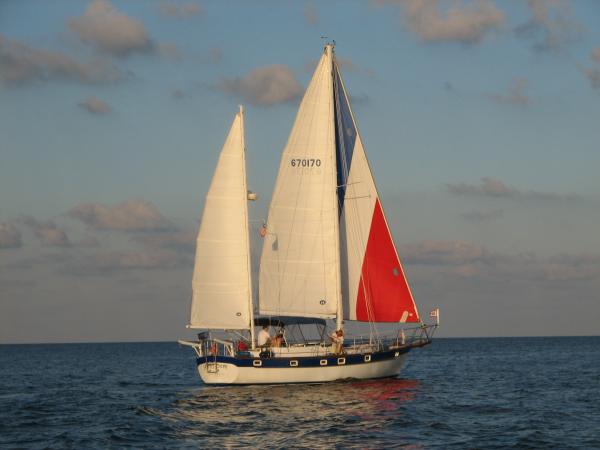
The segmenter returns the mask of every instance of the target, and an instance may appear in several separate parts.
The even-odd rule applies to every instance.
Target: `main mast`
[[[337,269],[337,282],[340,288],[340,297],[337,305],[336,320],[336,330],[342,330],[343,328],[343,291],[341,288],[341,264],[340,242],[340,232],[339,221],[335,221],[335,226],[337,239],[336,240],[336,252],[340,257],[338,260]],[[336,92],[334,80],[335,68],[335,56],[333,44],[327,44],[326,49],[331,65],[331,79],[333,98],[334,111],[333,113],[334,127],[337,131],[337,121]],[[339,218],[339,204],[337,200],[340,187],[336,185],[336,188],[334,193],[335,199],[335,204],[338,210],[337,215]],[[337,175],[337,151],[335,151],[333,156],[334,156],[336,171],[336,182],[339,177]],[[338,136],[336,131],[335,135],[336,147],[337,147]]]
[[[247,266],[249,294],[248,296],[249,324],[251,348],[254,349],[255,347],[254,312],[252,296],[253,291],[252,288],[252,280],[250,248],[250,241],[248,237],[247,242]],[[240,126],[242,131],[241,136],[241,142],[243,163],[244,169],[246,166],[246,149],[245,145],[244,110],[242,105],[239,105]],[[245,220],[246,233],[249,237],[249,224],[248,209],[246,206],[245,211],[246,215]],[[247,188],[247,180],[244,175],[244,181],[246,192],[249,192]],[[249,196],[246,200],[249,201]]]

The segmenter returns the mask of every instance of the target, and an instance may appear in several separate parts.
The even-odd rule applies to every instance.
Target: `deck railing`
[[[381,335],[357,336],[346,338],[344,344],[344,349],[359,351],[381,351],[394,348],[417,347],[423,346],[430,343],[437,328],[437,325],[424,325],[412,328],[405,329],[401,329],[394,333]],[[230,341],[213,338],[205,338],[200,340],[194,348],[199,357],[209,357],[224,356],[233,357],[241,355],[251,356],[248,350],[242,351],[236,350],[237,344],[235,341]],[[314,349],[315,355],[327,354],[329,346],[324,343],[312,343],[304,343],[306,346]],[[263,348],[257,348],[258,351],[264,350],[268,350],[268,346]],[[303,344],[290,344],[290,346],[301,345]]]

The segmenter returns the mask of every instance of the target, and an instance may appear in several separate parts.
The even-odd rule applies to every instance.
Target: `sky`
[[[240,103],[245,107],[248,184],[260,197],[251,207],[253,254],[261,252],[257,226],[266,215],[280,158],[301,97],[325,42],[335,40],[336,52],[385,209],[412,290],[423,317],[434,307],[442,309],[439,336],[599,335],[600,328],[600,3],[594,0],[498,0],[262,1],[0,0],[0,343],[174,340],[192,335],[185,327],[188,321],[195,234],[216,159]]]

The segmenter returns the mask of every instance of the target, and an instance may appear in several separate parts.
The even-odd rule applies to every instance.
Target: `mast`
[[[334,77],[336,66],[334,52],[334,46],[331,44],[327,44],[326,47],[329,57],[331,65],[331,81],[333,94],[334,114],[333,118],[336,124],[337,124],[337,106],[336,108]],[[335,225],[337,239],[336,240],[336,252],[340,257],[337,266],[337,282],[340,287],[340,292],[343,296],[343,291],[341,288],[341,264],[340,241],[340,222],[336,220]],[[343,298],[340,298],[337,306],[336,319],[336,330],[343,330]],[[334,195],[338,218],[339,216],[339,204],[337,200],[339,185],[335,190]],[[337,159],[338,156],[336,151],[333,156],[335,161],[335,167],[338,168]],[[337,175],[337,168],[336,171],[336,181],[339,177]],[[335,138],[337,143],[337,132]],[[333,126],[337,129],[337,125],[336,125]]]
[[[248,307],[251,342],[251,349],[255,349],[255,336],[253,311],[252,290],[251,262],[250,249],[250,241],[248,238],[246,242],[248,285],[248,294],[249,292],[248,301]],[[241,145],[243,153],[242,154],[243,163],[244,169],[246,166],[246,160],[245,158],[246,154],[245,139],[244,116],[244,110],[242,105],[239,105],[239,112],[241,132]],[[247,214],[244,221],[245,227],[245,234],[249,236],[249,224],[248,209],[247,207],[243,210]],[[244,188],[248,193],[246,175],[244,177]]]

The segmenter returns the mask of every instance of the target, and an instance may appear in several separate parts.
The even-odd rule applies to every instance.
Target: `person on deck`
[[[269,345],[271,342],[271,336],[269,332],[269,325],[264,325],[258,335],[258,339],[257,339],[259,348],[260,347]]]
[[[282,347],[283,343],[283,333],[279,333],[275,336],[276,337],[272,339],[271,344],[272,347]]]
[[[344,335],[343,330],[340,329],[333,332],[330,336],[330,338],[332,342],[332,352],[335,354],[343,354],[343,349]]]

